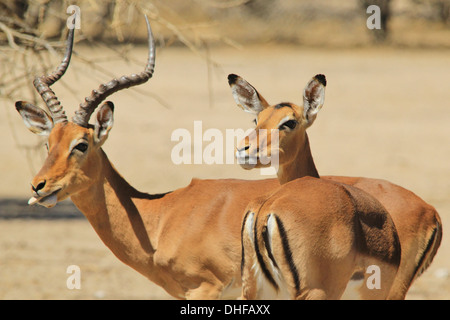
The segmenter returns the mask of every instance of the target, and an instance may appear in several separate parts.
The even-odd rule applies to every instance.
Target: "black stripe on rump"
[[[249,211],[251,210],[247,211],[244,217],[243,222],[241,228],[241,274],[242,276],[245,262],[244,243],[244,239],[243,238],[246,221],[248,217],[248,216],[251,212]]]
[[[300,280],[298,271],[293,260],[292,252],[289,245],[289,241],[288,240],[286,231],[283,224],[281,220],[278,216],[274,214],[277,224],[281,239],[284,252],[284,255],[287,262],[294,281],[296,291],[299,292],[300,290]]]

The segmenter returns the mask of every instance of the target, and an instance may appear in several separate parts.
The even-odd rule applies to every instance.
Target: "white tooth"
[[[31,197],[28,202],[28,205],[33,205],[37,203],[38,201],[38,199],[34,197]]]

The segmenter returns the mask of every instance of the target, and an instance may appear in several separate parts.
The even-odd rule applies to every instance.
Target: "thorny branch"
[[[64,53],[66,32],[65,23],[68,16],[64,9],[75,1],[43,1],[29,0],[27,9],[14,6],[17,2],[0,1],[0,98],[16,147],[23,151],[26,157],[31,175],[36,173],[33,159],[42,157],[44,140],[40,138],[27,144],[20,141],[11,118],[14,102],[25,98],[42,106],[40,99],[32,84],[35,76],[51,72],[54,67],[52,60],[58,60]],[[115,31],[116,43],[125,41],[121,28],[124,24],[120,15],[124,8],[129,12],[127,19],[136,19],[138,15],[147,14],[152,24],[170,31],[172,35],[193,52],[205,59],[207,64],[208,82],[211,82],[211,70],[220,66],[212,60],[206,46],[206,40],[194,32],[194,28],[174,22],[169,18],[164,17],[152,1],[126,0],[110,1],[115,5],[110,28]],[[76,42],[87,41],[91,47],[98,48],[114,59],[141,64],[141,62],[133,60],[128,54],[132,47],[129,43],[121,46],[125,49],[118,49],[115,44],[99,42],[84,34],[82,30],[78,30],[76,37]],[[71,69],[88,68],[94,71],[91,75],[97,75],[100,83],[114,75],[100,65],[99,60],[83,55],[75,49]],[[40,31],[39,24],[50,17],[60,22],[60,31],[55,41],[55,36],[49,39]],[[165,108],[170,108],[167,102],[156,94],[134,88],[132,92],[152,98]],[[77,95],[76,89],[66,83],[62,79],[61,83],[73,96]],[[91,5],[98,9],[99,3],[87,1]],[[223,38],[224,42],[233,45],[233,41]],[[160,44],[164,44],[163,38],[158,38]],[[212,103],[212,94],[210,89],[210,100]]]

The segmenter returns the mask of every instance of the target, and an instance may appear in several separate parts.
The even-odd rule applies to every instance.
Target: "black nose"
[[[247,145],[241,148],[238,148],[237,151],[240,151],[238,152],[248,150],[250,147],[251,146]]]
[[[36,194],[39,190],[43,189],[46,183],[46,180],[45,180],[41,182],[35,187],[32,185],[30,186],[32,186],[32,190],[36,192]]]

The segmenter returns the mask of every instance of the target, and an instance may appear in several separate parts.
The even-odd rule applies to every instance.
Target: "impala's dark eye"
[[[280,125],[279,130],[289,129],[290,130],[294,130],[298,123],[296,120],[289,120]]]
[[[82,142],[78,144],[73,148],[80,151],[84,153],[88,148],[88,144],[83,142]]]

